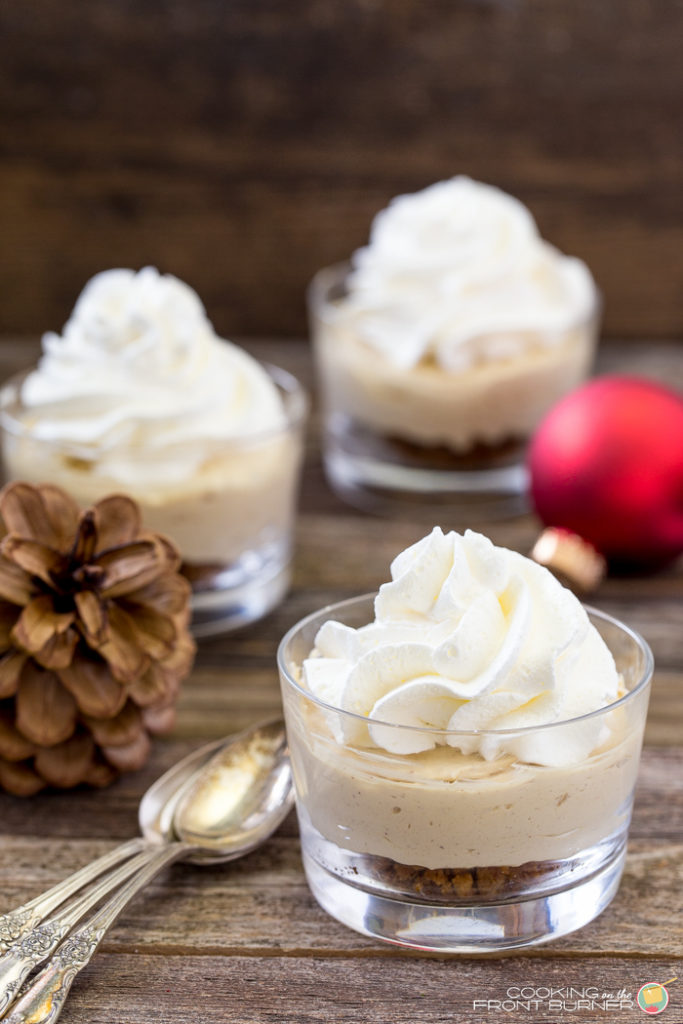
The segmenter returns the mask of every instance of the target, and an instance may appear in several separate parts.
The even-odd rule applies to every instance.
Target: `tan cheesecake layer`
[[[584,379],[591,365],[595,340],[595,327],[590,324],[570,330],[554,345],[529,343],[519,354],[503,359],[478,363],[459,372],[449,371],[430,360],[409,368],[396,367],[380,356],[346,325],[319,320],[314,326],[318,361],[328,411],[346,416],[382,434],[424,446],[444,445],[461,454],[478,445],[497,445],[514,438],[527,438],[547,411],[564,395]]]
[[[138,502],[145,526],[172,538],[187,563],[225,565],[237,559],[251,548],[280,535],[289,528],[293,513],[299,454],[298,438],[284,436],[248,445],[241,450],[227,442],[223,453],[217,444],[202,458],[200,446],[193,458],[184,450],[175,462],[172,453],[160,453],[156,462],[153,453],[146,452],[137,472],[138,479],[123,479],[106,457],[89,460],[74,458],[66,448],[33,439],[28,435],[18,437],[5,434],[3,454],[5,477],[37,483],[51,482],[65,489],[84,507],[107,494],[125,491]],[[170,472],[165,474],[164,460],[168,460]]]
[[[630,727],[622,708],[607,715],[611,733],[601,747],[578,765],[555,767],[522,764],[509,754],[488,762],[478,754],[465,755],[445,745],[414,755],[396,756],[374,748],[356,748],[339,744],[331,735],[320,711],[309,704],[297,725],[306,733],[291,745],[298,792],[316,829],[328,840],[354,853],[373,855],[408,867],[459,872],[499,865],[514,867],[569,858],[592,846],[623,827],[638,768],[641,732]],[[435,879],[423,879],[423,884],[435,884]]]

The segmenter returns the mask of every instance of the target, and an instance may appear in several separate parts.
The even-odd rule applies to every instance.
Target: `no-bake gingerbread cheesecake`
[[[496,188],[460,176],[394,199],[373,220],[368,244],[354,253],[350,261],[318,272],[309,289],[311,329],[325,413],[327,469],[334,485],[353,500],[354,480],[359,489],[435,492],[440,486],[457,490],[460,483],[445,474],[471,474],[505,470],[522,464],[526,440],[552,405],[586,377],[593,359],[599,320],[599,292],[583,261],[569,257],[542,239],[531,213],[520,201]],[[512,474],[509,481],[480,477],[476,489],[520,489],[520,478]]]
[[[139,503],[145,525],[172,538],[183,556],[185,569],[197,594],[246,579],[262,565],[280,568],[287,563],[302,445],[300,431],[306,403],[294,380],[280,371],[268,371],[244,350],[217,336],[195,291],[182,281],[148,266],[139,272],[119,268],[98,274],[85,286],[61,334],[49,333],[43,337],[43,354],[36,369],[4,386],[1,402],[4,478],[57,483],[85,507],[108,493],[125,492]]]
[[[449,903],[501,902],[566,886],[569,878],[589,875],[609,847],[613,856],[623,853],[645,717],[633,716],[620,699],[628,692],[610,650],[578,600],[543,567],[472,532],[445,534],[438,527],[392,562],[391,581],[379,588],[372,616],[361,626],[351,626],[331,617],[319,625],[311,648],[289,671],[300,695],[285,698],[304,847],[326,869],[344,874],[349,884],[370,890],[378,886],[393,896]]]

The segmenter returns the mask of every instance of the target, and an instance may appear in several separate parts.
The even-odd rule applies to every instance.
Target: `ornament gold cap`
[[[531,558],[550,569],[572,588],[586,593],[596,589],[607,573],[607,561],[592,545],[577,534],[563,528],[547,527],[538,537],[531,552]]]

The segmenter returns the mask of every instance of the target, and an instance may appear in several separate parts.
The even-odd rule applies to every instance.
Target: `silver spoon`
[[[191,774],[204,764],[226,740],[219,740],[211,743],[192,753],[175,765],[153,783],[144,796],[142,802],[146,810],[141,826],[144,838],[140,837],[127,841],[80,869],[45,892],[14,910],[0,916],[0,955],[43,920],[69,897],[108,870],[142,850],[147,842],[156,843],[171,838],[172,814],[172,803]]]
[[[283,722],[267,722],[243,734],[216,754],[200,772],[186,783],[173,813],[173,827],[177,840],[157,850],[145,866],[82,926],[61,945],[48,965],[19,998],[5,1024],[51,1024],[59,1017],[74,979],[93,956],[104,935],[134,895],[165,866],[181,858],[201,865],[236,859],[263,843],[279,826],[293,804],[291,773]]]
[[[59,942],[84,914],[99,902],[112,890],[141,868],[161,845],[173,841],[173,813],[183,788],[219,749],[232,742],[232,738],[213,742],[188,755],[153,783],[142,799],[139,814],[142,836],[126,842],[76,872],[46,892],[15,910],[0,917],[0,1018],[4,1014],[25,978],[54,951]],[[45,922],[45,918],[83,887],[123,861],[123,867],[111,872],[83,896]]]

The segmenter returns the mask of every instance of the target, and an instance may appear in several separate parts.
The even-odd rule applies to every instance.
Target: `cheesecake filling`
[[[336,434],[359,427],[371,430],[384,439],[405,441],[424,447],[444,446],[460,456],[481,445],[494,448],[527,438],[551,406],[586,377],[592,361],[598,328],[599,298],[593,277],[583,261],[565,255],[542,239],[531,213],[520,201],[496,188],[459,176],[413,194],[398,196],[374,218],[368,245],[354,253],[341,287],[341,267],[320,273],[312,290],[312,328],[330,427]]]
[[[378,589],[374,620],[356,630],[332,619],[322,625],[301,668],[301,684],[317,699],[302,710],[300,742],[292,742],[295,773],[305,814],[322,837],[348,850],[431,870],[523,865],[567,859],[626,829],[643,730],[633,728],[626,708],[617,706],[607,714],[596,714],[617,701],[625,692],[612,655],[576,597],[543,567],[470,531],[462,536],[437,529],[398,556],[391,565],[391,580]]]

